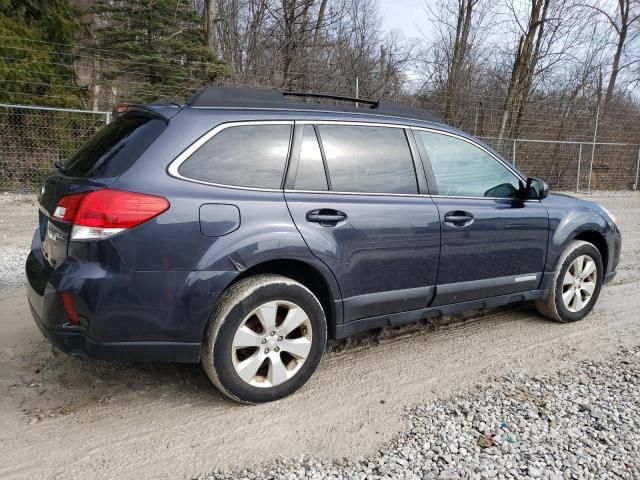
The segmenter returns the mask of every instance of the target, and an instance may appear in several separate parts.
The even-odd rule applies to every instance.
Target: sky
[[[421,30],[425,31],[426,23],[425,0],[378,0],[380,12],[383,22],[383,26],[386,31],[395,30],[402,32],[404,36],[408,38],[421,36]]]

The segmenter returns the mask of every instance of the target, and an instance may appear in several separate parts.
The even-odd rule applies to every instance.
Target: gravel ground
[[[304,457],[297,459],[279,459],[254,468],[237,471],[216,471],[210,475],[198,477],[203,480],[328,478],[337,479],[376,479],[380,478],[411,479],[431,478],[444,479],[523,478],[568,479],[640,478],[640,347],[621,350],[611,359],[599,362],[583,361],[572,370],[546,376],[527,377],[512,373],[490,379],[488,383],[446,399],[419,405],[407,410],[408,428],[380,448],[379,453],[366,459],[330,461]]]
[[[30,248],[4,248],[0,247],[0,258],[2,261],[2,268],[0,268],[0,294],[24,285],[24,265]]]
[[[37,209],[34,195],[9,193],[0,193],[0,294],[22,286],[24,282],[24,264],[29,251],[31,235],[37,224]],[[11,211],[16,211],[16,215],[10,215]],[[24,210],[26,205],[28,209]]]

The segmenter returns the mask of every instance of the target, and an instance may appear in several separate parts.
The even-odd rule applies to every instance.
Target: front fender
[[[542,202],[549,212],[549,240],[545,268],[545,272],[550,274],[554,272],[560,257],[571,241],[583,234],[587,233],[600,235],[606,243],[607,249],[607,262],[605,266],[605,274],[614,269],[619,255],[619,239],[620,235],[615,226],[600,210],[595,203],[563,195],[551,195]]]

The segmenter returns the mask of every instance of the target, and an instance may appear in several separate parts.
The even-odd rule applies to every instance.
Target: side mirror
[[[549,187],[547,183],[541,179],[529,177],[526,184],[526,191],[525,189],[527,199],[543,199],[547,197],[549,193]]]

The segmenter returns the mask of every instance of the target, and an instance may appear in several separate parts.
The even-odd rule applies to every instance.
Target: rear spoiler
[[[164,122],[168,122],[170,117],[165,116],[159,111],[151,105],[137,104],[124,103],[120,103],[112,109],[112,115],[115,117],[122,115],[128,112],[140,112],[160,119],[164,121]]]

